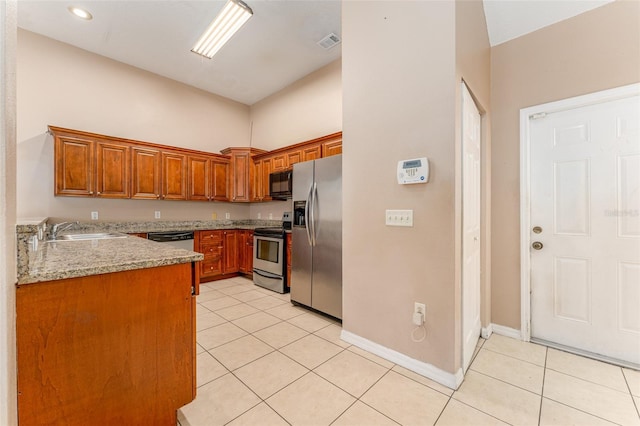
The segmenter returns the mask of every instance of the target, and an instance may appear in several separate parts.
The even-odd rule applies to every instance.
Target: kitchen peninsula
[[[203,258],[201,254],[155,243],[136,237],[122,235],[118,238],[52,242],[28,243],[28,236],[37,233],[37,226],[18,226],[19,256],[19,278],[16,293],[16,315],[18,374],[18,411],[20,424],[176,424],[176,410],[194,399],[196,386],[195,363],[195,295],[198,291],[198,269],[195,264]]]

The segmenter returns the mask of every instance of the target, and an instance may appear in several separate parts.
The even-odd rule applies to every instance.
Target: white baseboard
[[[500,325],[495,324],[491,323],[490,326],[493,332],[500,335],[512,338],[519,340],[522,340],[522,335],[521,330],[515,329],[508,327]]]
[[[341,339],[351,344],[410,370],[454,390],[459,387],[463,380],[463,374],[461,368],[454,374],[442,370],[432,365],[409,357],[401,353],[354,334],[343,329],[341,333]]]
[[[485,339],[489,339],[491,336],[493,332],[493,324],[490,323],[487,327],[483,327],[481,330],[481,337]]]

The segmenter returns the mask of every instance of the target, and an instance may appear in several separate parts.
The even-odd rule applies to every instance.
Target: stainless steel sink
[[[98,240],[107,239],[126,238],[127,235],[116,233],[80,233],[78,234],[68,234],[58,235],[56,239],[50,241],[75,241]]]

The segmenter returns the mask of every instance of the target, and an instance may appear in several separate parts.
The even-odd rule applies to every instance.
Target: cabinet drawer
[[[213,255],[220,256],[221,256],[222,252],[221,242],[220,240],[220,244],[211,244],[201,245],[199,252],[206,256],[205,257]]]
[[[200,239],[201,245],[210,244],[215,244],[222,241],[223,234],[222,231],[215,230],[213,231],[200,231]]]

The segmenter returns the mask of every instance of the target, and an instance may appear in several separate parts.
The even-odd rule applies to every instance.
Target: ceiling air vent
[[[325,49],[329,49],[333,47],[341,42],[341,39],[335,33],[331,33],[325,37],[321,40],[316,43]]]

